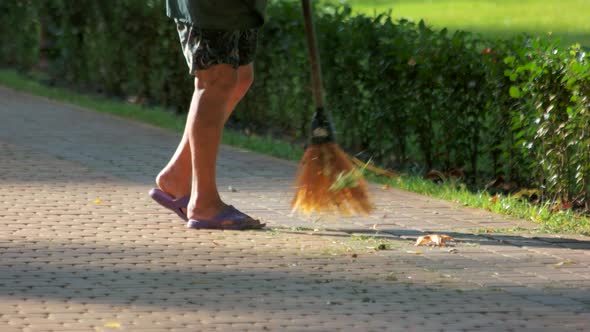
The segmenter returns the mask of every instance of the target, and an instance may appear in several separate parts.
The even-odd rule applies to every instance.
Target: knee
[[[237,71],[230,66],[222,65],[217,65],[205,70],[198,72],[195,81],[195,89],[200,90],[208,90],[212,92],[223,94],[232,94],[239,84],[239,79]]]

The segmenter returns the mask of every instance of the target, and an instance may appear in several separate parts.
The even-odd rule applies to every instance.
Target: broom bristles
[[[298,169],[296,180],[296,192],[292,202],[293,211],[299,211],[305,214],[318,213],[340,213],[346,215],[361,214],[365,215],[370,213],[373,208],[368,196],[368,186],[361,176],[354,186],[349,186],[336,190],[331,189],[339,174],[352,172],[355,168],[349,157],[339,147],[336,143],[312,144],[305,152]]]

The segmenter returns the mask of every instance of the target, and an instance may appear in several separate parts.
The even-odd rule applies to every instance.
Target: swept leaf
[[[356,167],[351,170],[347,172],[341,172],[332,184],[329,189],[331,191],[338,191],[347,188],[352,188],[358,186],[359,182],[362,178],[367,167],[371,161],[371,160],[364,164],[360,169]]]
[[[427,244],[429,245],[431,244],[435,246],[444,246],[446,241],[453,241],[455,240],[451,237],[447,235],[439,234],[429,234],[431,235],[420,236],[417,240],[415,244],[415,246],[419,246]]]

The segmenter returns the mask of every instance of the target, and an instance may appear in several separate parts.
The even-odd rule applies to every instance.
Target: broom
[[[315,112],[312,118],[310,139],[309,144],[299,164],[296,179],[296,192],[292,202],[293,212],[298,211],[307,214],[324,212],[333,213],[340,213],[346,215],[371,213],[372,207],[368,195],[368,187],[362,176],[364,169],[368,163],[361,169],[355,167],[346,153],[342,151],[335,141],[334,129],[327,112],[324,107],[324,101],[320,63],[311,10],[310,0],[302,0],[305,31],[308,47],[311,67],[312,87],[315,106]]]

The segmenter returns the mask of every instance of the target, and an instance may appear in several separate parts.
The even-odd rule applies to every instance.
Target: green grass
[[[380,183],[388,183],[394,187],[434,197],[457,202],[466,206],[487,209],[493,212],[531,221],[539,224],[539,231],[554,233],[574,233],[590,235],[590,219],[576,215],[570,211],[551,213],[548,205],[536,206],[524,201],[508,197],[502,197],[495,202],[490,202],[490,194],[483,192],[473,194],[463,184],[451,182],[436,184],[431,181],[415,176],[403,176],[397,179],[386,179],[368,174],[367,178],[372,181]],[[184,126],[184,117],[178,116],[161,108],[148,108],[98,96],[82,95],[63,88],[49,87],[39,83],[12,70],[0,70],[0,84],[18,90],[87,108],[93,110],[132,119],[181,133]],[[293,161],[301,159],[302,149],[289,143],[268,137],[262,137],[254,135],[247,136],[237,131],[225,130],[222,143]]]
[[[466,206],[484,209],[496,213],[533,222],[539,225],[538,231],[549,233],[574,233],[590,236],[590,219],[586,216],[577,215],[570,210],[566,210],[554,213],[551,212],[551,206],[547,204],[534,205],[525,200],[502,195],[494,201],[489,193],[482,191],[475,193],[467,189],[465,185],[461,183],[450,181],[440,184],[435,183],[416,176],[404,176],[387,182],[393,187],[459,203]]]
[[[441,29],[446,27],[452,30],[463,30],[477,32],[487,36],[504,37],[523,32],[539,36],[551,34],[555,37],[560,38],[567,44],[579,43],[586,46],[590,46],[590,20],[587,15],[590,11],[590,1],[584,0],[325,0],[334,3],[347,3],[352,7],[354,12],[370,15],[391,11],[393,18],[405,18],[417,22],[423,18],[428,25]]]

